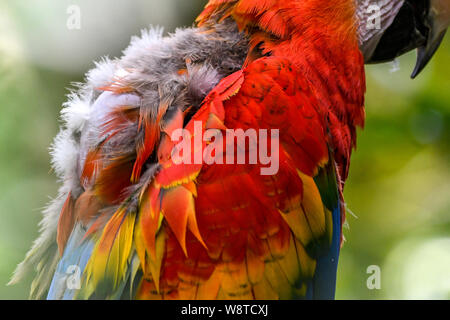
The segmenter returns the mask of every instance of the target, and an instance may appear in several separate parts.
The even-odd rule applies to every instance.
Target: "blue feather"
[[[88,261],[92,253],[95,243],[91,240],[87,239],[83,241],[85,231],[81,224],[77,224],[74,229],[68,241],[62,257],[59,262],[52,281],[47,297],[48,300],[52,300],[61,299],[70,300],[74,298],[74,296],[78,290],[75,288],[71,288],[68,285],[69,277],[73,276],[80,277],[79,281],[81,282],[81,277]]]
[[[325,256],[320,257],[317,261],[316,271],[307,295],[309,298],[323,300],[329,300],[334,299],[335,295],[336,281],[338,262],[340,250],[341,228],[341,218],[340,209],[339,205],[333,210],[333,228],[331,248]]]

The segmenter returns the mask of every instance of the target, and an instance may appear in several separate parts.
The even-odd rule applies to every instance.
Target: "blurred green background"
[[[359,134],[358,148],[353,157],[351,171],[345,192],[349,208],[354,215],[347,214],[349,228],[345,230],[346,241],[341,256],[337,289],[337,299],[450,299],[450,36],[447,36],[440,51],[425,71],[414,81],[408,79],[416,58],[414,52],[400,59],[397,64],[387,64],[367,67],[367,120],[365,130]],[[81,0],[34,0],[32,4],[27,0],[0,0],[0,257],[0,299],[27,299],[30,279],[11,287],[6,286],[12,272],[37,236],[41,210],[57,190],[56,178],[50,169],[48,149],[58,130],[58,114],[72,81],[82,81],[85,72],[103,55],[119,56],[131,37],[150,24],[166,26],[166,31],[173,31],[176,26],[189,26],[204,4],[204,0]],[[69,14],[66,9],[74,3],[81,9],[81,30],[69,30],[66,25]],[[366,283],[368,277],[367,268],[372,265],[381,267],[381,289],[369,290]]]

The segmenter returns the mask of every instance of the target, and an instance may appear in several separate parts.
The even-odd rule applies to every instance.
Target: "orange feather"
[[[61,211],[58,223],[57,232],[57,242],[60,255],[62,255],[67,242],[70,235],[74,226],[75,221],[74,210],[74,201],[71,193],[69,193]]]

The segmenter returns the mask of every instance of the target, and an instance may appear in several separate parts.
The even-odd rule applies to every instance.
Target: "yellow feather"
[[[142,270],[146,271],[146,253],[145,244],[142,232],[140,220],[139,218],[135,226],[134,238],[135,248],[139,258],[141,265]]]
[[[208,280],[200,284],[198,287],[196,298],[199,300],[212,300],[217,298],[222,280],[223,275],[217,267]]]
[[[301,241],[305,245],[311,242],[313,238],[313,234],[306,219],[305,215],[301,207],[300,207],[285,213],[279,211],[281,216],[288,225],[291,230],[297,239]]]
[[[221,288],[224,292],[228,300],[229,299],[251,299],[253,298],[251,290],[251,286],[248,279],[247,268],[245,263],[227,263],[217,267],[222,274]]]
[[[178,287],[178,291],[179,299],[182,300],[194,300],[196,295],[197,289],[197,285],[196,285],[189,283],[180,282],[179,286]]]
[[[265,277],[263,277],[259,282],[253,285],[253,291],[255,295],[255,300],[277,300],[279,299],[278,295],[274,289],[272,287]]]
[[[162,262],[164,255],[165,251],[166,237],[166,233],[163,227],[159,232],[156,237],[156,255],[154,260],[151,255],[147,255],[148,261],[147,265],[153,279],[157,291],[160,292],[159,287]]]
[[[312,259],[307,253],[302,243],[296,239],[294,239],[295,244],[295,248],[297,252],[297,255],[300,268],[301,272],[301,278],[304,279],[311,279],[314,275],[315,270],[316,266],[316,260]]]
[[[264,273],[264,261],[254,253],[251,249],[247,249],[246,261],[247,267],[247,273],[251,284],[255,284],[261,281],[263,277]]]
[[[283,300],[292,298],[292,287],[287,278],[281,270],[277,262],[266,262],[265,267],[265,272],[264,276],[270,285],[272,289],[276,292],[280,299],[284,299]]]
[[[299,286],[300,278],[300,273],[301,271],[297,255],[297,251],[295,247],[294,238],[292,235],[290,238],[289,247],[284,257],[278,260],[277,261],[281,269],[287,278],[289,282],[292,286]]]
[[[298,170],[298,173],[302,180],[303,184],[303,192],[302,207],[303,207],[308,219],[308,222],[314,235],[321,236],[325,231],[325,218],[324,205],[319,191],[315,182],[313,178],[304,174]]]
[[[124,280],[128,266],[130,256],[133,243],[133,236],[136,214],[134,213],[127,213],[125,208],[120,208],[113,216],[105,227],[103,232],[89,260],[85,270],[85,282],[84,289],[79,292],[81,297],[88,298],[97,290],[100,284],[106,288],[109,292],[113,293]]]
[[[312,241],[318,241],[325,235],[329,236],[331,233],[329,229],[332,228],[332,223],[330,224],[327,218],[324,205],[321,198],[320,193],[312,177],[306,175],[298,171],[298,174],[302,180],[303,186],[303,195],[300,206],[291,208],[288,212],[279,212],[282,217],[289,226],[297,239],[300,240],[305,247]]]

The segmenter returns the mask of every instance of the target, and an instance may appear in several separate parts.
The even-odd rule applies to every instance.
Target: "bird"
[[[53,167],[61,183],[58,195],[43,212],[41,234],[14,273],[11,283],[16,283],[28,273],[36,274],[29,293],[31,299],[265,299],[334,299],[336,289],[336,275],[343,238],[342,230],[346,208],[343,191],[349,172],[352,151],[356,145],[357,128],[364,127],[365,64],[390,61],[411,50],[417,49],[417,63],[411,77],[417,77],[437,50],[449,24],[450,6],[448,0],[209,0],[192,27],[179,29],[166,37],[161,28],[152,28],[133,38],[121,58],[103,58],[70,93],[61,113],[63,123],[51,150]]]

